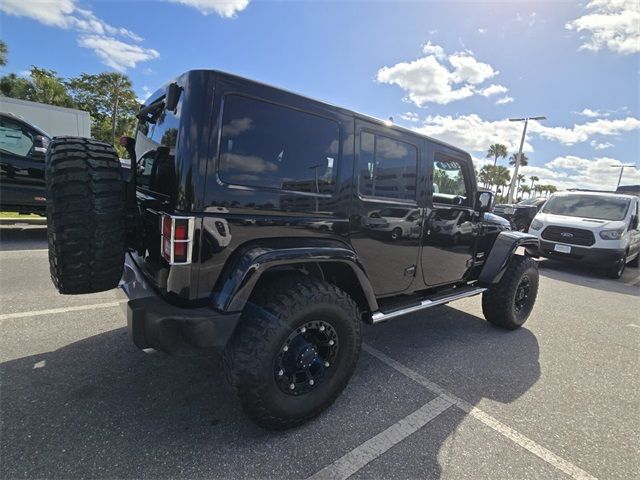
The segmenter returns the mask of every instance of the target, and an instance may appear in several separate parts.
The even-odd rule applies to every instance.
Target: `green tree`
[[[478,174],[478,180],[482,183],[484,188],[488,188],[491,182],[492,178],[492,166],[490,165],[486,165],[484,166],[483,166]]]
[[[506,145],[496,143],[491,145],[490,146],[487,152],[486,158],[494,157],[494,168],[497,164],[498,157],[505,158],[508,154],[508,150]]]
[[[6,43],[4,41],[0,40],[0,67],[2,67],[6,66],[7,62],[8,50]]]
[[[98,74],[90,74],[82,73],[79,77],[73,78],[68,82],[72,96],[79,107],[90,112],[94,123],[92,130],[93,135],[96,139],[114,144],[118,148],[115,138],[125,134],[130,134],[135,127],[136,119],[135,115],[139,107],[136,97],[132,87],[132,83],[128,76],[115,72],[105,72]]]
[[[535,193],[536,191],[534,187],[534,183],[540,180],[539,179],[537,176],[533,175],[528,178],[531,180],[531,190]]]
[[[517,185],[516,190],[517,192],[520,188],[520,184],[526,179],[525,175],[521,174],[518,174],[517,179]]]
[[[525,192],[527,194],[528,194],[529,197],[531,197],[531,191],[530,187],[526,185],[522,185],[520,189],[524,197]]]
[[[71,107],[75,106],[73,101],[68,92],[67,86],[62,78],[58,77],[55,71],[34,66],[32,66],[28,78],[22,78],[12,74],[7,75],[0,78],[0,90],[5,96],[52,105],[67,107]]]
[[[523,152],[520,162],[520,166],[527,166],[528,164],[528,158]],[[509,160],[509,164],[513,166],[514,165],[516,164],[517,154],[518,153],[515,153],[510,156]]]
[[[511,180],[511,176],[509,171],[507,167],[502,166],[498,166],[494,168],[493,180],[493,184],[498,188],[507,186]]]

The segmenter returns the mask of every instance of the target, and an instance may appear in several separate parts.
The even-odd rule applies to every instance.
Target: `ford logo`
[[[562,231],[561,236],[567,238],[572,238],[574,235],[572,233],[568,232],[563,232]]]

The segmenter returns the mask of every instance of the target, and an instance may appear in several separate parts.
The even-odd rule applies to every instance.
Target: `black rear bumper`
[[[184,342],[200,348],[223,347],[229,340],[239,320],[240,313],[222,313],[210,307],[190,308],[179,307],[171,304],[155,293],[147,283],[134,261],[127,254],[124,274],[120,285],[129,299],[126,306],[126,314],[129,333],[135,345],[141,349],[155,349],[170,352],[174,351]]]

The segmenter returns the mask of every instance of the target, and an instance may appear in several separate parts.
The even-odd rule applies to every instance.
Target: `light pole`
[[[617,183],[616,190],[619,188],[623,174],[625,168],[630,167],[636,168],[637,167],[633,164],[625,164],[621,165],[610,165],[610,167],[615,168],[620,168],[620,175],[619,175]]]
[[[518,173],[521,161],[523,147],[526,135],[527,128],[529,120],[543,120],[547,118],[543,116],[536,116],[538,117],[514,118],[510,118],[509,121],[515,122],[524,121],[524,126],[521,140],[518,153],[516,159],[513,176],[512,175],[511,181],[508,192],[507,201],[508,204],[513,203],[514,199],[514,193],[516,180]]]

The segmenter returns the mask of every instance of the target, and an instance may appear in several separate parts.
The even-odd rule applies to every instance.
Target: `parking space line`
[[[344,480],[354,474],[369,463],[379,457],[394,446],[426,425],[432,420],[452,406],[452,403],[439,396],[394,424],[385,430],[358,446],[333,463],[327,466],[312,476],[307,480]]]
[[[568,461],[564,459],[486,413],[449,392],[442,387],[413,370],[396,361],[382,352],[369,345],[363,344],[363,349],[374,357],[436,394],[444,400],[451,403],[466,413],[472,416],[487,426],[523,448],[576,480],[595,480],[595,477]]]
[[[106,308],[117,307],[128,300],[121,300],[123,301],[118,301],[94,304],[58,308],[43,310],[20,312],[4,314],[0,314],[0,321],[11,319],[45,315],[71,312]]]
[[[16,253],[20,253],[22,254],[26,253],[43,252],[48,252],[48,249],[24,249],[20,250],[0,250],[0,254]]]

